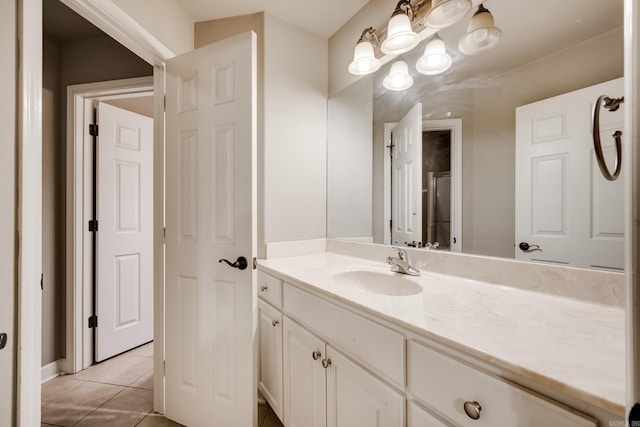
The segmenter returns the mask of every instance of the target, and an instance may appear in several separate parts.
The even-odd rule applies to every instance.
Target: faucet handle
[[[391,248],[396,251],[398,255],[398,257],[402,260],[407,260],[407,254],[405,250],[401,248],[395,246]]]

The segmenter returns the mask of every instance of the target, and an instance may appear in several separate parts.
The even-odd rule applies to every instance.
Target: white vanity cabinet
[[[285,316],[284,321],[284,351],[285,411],[284,423],[286,427],[308,426],[313,427],[395,427],[404,425],[404,396],[356,364],[344,355],[302,326]]]
[[[258,387],[276,415],[282,420],[284,415],[283,396],[283,359],[282,355],[283,331],[283,322],[281,308],[281,298],[282,280],[258,271],[258,323],[259,345],[259,371]]]

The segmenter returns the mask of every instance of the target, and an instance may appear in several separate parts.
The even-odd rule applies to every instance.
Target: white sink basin
[[[396,296],[405,296],[414,295],[422,292],[422,287],[409,276],[402,274],[389,271],[363,270],[355,270],[333,274],[332,279],[336,282],[346,286],[350,286],[362,292],[381,295]]]

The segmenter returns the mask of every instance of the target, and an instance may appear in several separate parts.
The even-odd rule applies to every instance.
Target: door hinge
[[[167,104],[166,99],[166,95],[164,95],[164,99],[163,103],[164,101],[163,108],[165,112],[166,110],[166,106]]]
[[[97,232],[98,230],[98,221],[96,220],[90,220],[88,224],[88,228],[90,232]]]
[[[98,318],[96,315],[92,315],[94,316],[89,317],[88,322],[88,327],[91,328],[97,328],[98,326]]]
[[[163,230],[163,236],[166,241],[166,226]]]
[[[166,360],[164,360],[163,363],[163,376],[166,376]]]
[[[99,132],[98,125],[96,124],[89,124],[89,134],[92,136],[98,136],[98,130]]]
[[[41,288],[42,291],[43,289],[44,279],[44,275],[42,272],[41,276],[41,280],[40,282]]]

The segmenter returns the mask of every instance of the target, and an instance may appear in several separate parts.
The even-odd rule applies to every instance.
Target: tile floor
[[[97,427],[104,426],[133,427],[148,427],[157,426],[174,427],[180,425],[152,412],[153,406],[153,351],[152,342],[73,375],[60,376],[42,385],[42,427],[57,426],[82,426]],[[282,427],[281,423],[268,405],[259,405],[259,427]]]

